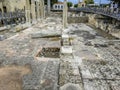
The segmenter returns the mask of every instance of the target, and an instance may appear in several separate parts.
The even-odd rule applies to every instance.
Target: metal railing
[[[110,8],[106,7],[105,8],[101,7],[83,7],[79,8],[73,8],[68,10],[70,11],[83,12],[94,13],[103,15],[108,16],[114,18],[118,20],[120,20],[120,10],[118,9],[114,10]]]
[[[16,20],[19,19],[20,19],[19,23],[23,22],[22,19],[23,17],[25,21],[25,11],[21,10],[19,11],[12,12],[2,13],[0,11],[0,21],[1,23],[2,21],[4,26],[9,25],[16,24],[17,23]]]
[[[0,20],[5,19],[11,19],[16,18],[25,17],[25,12],[23,11],[21,12],[18,11],[14,12],[10,12],[4,13],[0,13]]]

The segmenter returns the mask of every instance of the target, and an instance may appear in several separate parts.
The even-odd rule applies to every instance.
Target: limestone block
[[[23,26],[21,25],[19,25],[15,27],[15,31],[18,32],[22,30],[23,28]]]
[[[0,27],[0,31],[6,30],[8,28],[6,27]]]
[[[108,31],[111,32],[113,28],[113,25],[110,24],[108,27]]]
[[[7,38],[3,35],[0,35],[0,41],[2,41]]]
[[[62,46],[61,49],[61,53],[64,54],[72,54],[73,53],[72,46]]]
[[[68,45],[70,45],[70,40],[69,35],[65,34],[63,34],[62,37],[62,44],[63,46]]]
[[[30,25],[31,24],[26,24],[26,23],[22,25],[22,28],[25,29],[29,27]]]
[[[10,29],[12,27],[9,25],[7,25],[7,29]],[[13,24],[13,26],[14,26],[14,25]]]
[[[107,28],[107,25],[105,23],[101,22],[100,25],[100,29],[104,30],[104,32]]]
[[[52,32],[51,33],[47,32],[37,32],[32,34],[31,33],[31,38],[34,38],[32,39],[37,38],[45,38],[54,37],[58,37],[62,35],[60,33]]]
[[[97,22],[95,22],[95,27],[98,28],[99,27],[99,23]]]

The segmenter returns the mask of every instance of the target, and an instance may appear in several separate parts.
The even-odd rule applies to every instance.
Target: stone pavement
[[[69,50],[71,50],[69,53],[65,48],[61,54],[60,53],[60,58],[48,57],[44,57],[35,56],[41,52],[43,48],[61,48],[61,37],[56,37],[55,33],[56,33],[61,36],[62,30],[62,25],[61,18],[57,18],[49,17],[41,23],[39,23],[23,31],[16,33],[15,32],[13,36],[2,41],[0,41],[0,67],[4,67],[7,65],[12,65],[14,64],[19,66],[30,65],[33,73],[23,76],[22,80],[23,84],[22,86],[22,90],[119,90],[120,86],[120,48],[120,44],[119,40],[115,42],[115,39],[109,40],[108,39],[101,36],[98,36],[98,34],[95,30],[84,24],[69,24],[67,30],[64,32],[69,36],[69,40],[65,40],[63,45],[66,46],[70,46]],[[41,38],[41,34],[43,35],[47,35],[50,37],[47,37]],[[32,38],[33,35],[39,35],[36,37]],[[48,54],[51,53],[50,51]],[[70,41],[70,43],[67,42]],[[50,36],[53,35],[52,37]]]

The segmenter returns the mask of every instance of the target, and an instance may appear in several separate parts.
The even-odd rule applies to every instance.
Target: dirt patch
[[[45,48],[41,48],[43,49],[37,53],[36,57],[40,57],[51,58],[60,58],[60,48],[54,47],[49,47]]]
[[[32,72],[31,67],[30,69],[30,65],[21,66],[11,65],[12,66],[8,66],[2,67],[0,69],[0,90],[22,90],[22,77],[27,74]]]

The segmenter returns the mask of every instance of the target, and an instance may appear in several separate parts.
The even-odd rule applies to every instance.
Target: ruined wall
[[[87,14],[88,18],[89,18],[88,23],[96,27],[97,28],[98,28],[110,34],[119,38],[120,38],[120,21],[117,20],[112,18],[99,15],[95,14]]]
[[[108,17],[106,17],[101,15],[89,13],[85,13],[81,12],[83,13],[68,13],[68,23],[87,23],[93,26],[106,32],[109,34],[110,34],[118,38],[120,38],[120,21],[118,21],[115,19]]]
[[[89,18],[87,18],[89,17],[82,14],[84,13],[68,13],[68,23],[87,23]]]
[[[15,11],[15,7],[17,9],[24,9],[24,8],[26,4],[26,0],[3,0],[3,2],[1,2],[0,6],[1,8],[6,7],[7,11],[7,12],[11,12]]]
[[[82,17],[68,17],[68,23],[87,23],[88,21],[88,17],[84,16]]]
[[[24,8],[26,4],[26,0],[6,0],[8,1],[12,1],[10,3],[11,11],[14,11],[16,9],[14,8],[19,9],[24,9]]]

